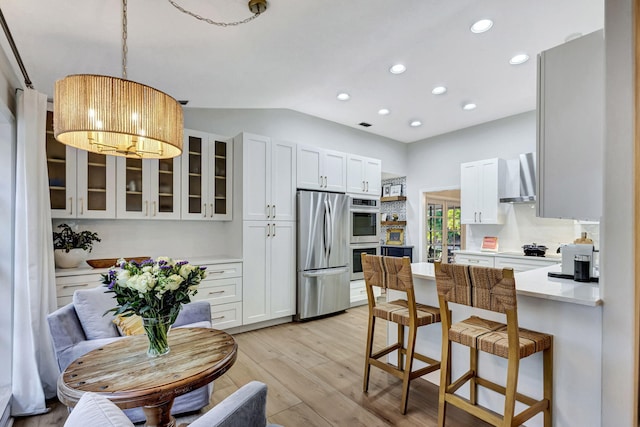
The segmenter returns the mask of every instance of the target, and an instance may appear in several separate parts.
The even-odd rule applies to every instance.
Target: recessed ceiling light
[[[402,64],[396,64],[392,66],[389,71],[393,74],[400,74],[406,71],[406,67]]]
[[[378,111],[379,116],[380,115],[388,115],[390,112],[390,110],[385,108],[383,108]]]
[[[513,56],[508,62],[512,65],[519,65],[529,60],[529,56],[528,55],[523,53],[524,54],[518,54]]]
[[[481,19],[476,22],[470,27],[470,31],[477,34],[485,32],[492,28],[493,24],[493,21],[489,19]]]
[[[413,120],[408,124],[412,127],[418,127],[422,125],[422,122],[419,120]]]
[[[432,89],[432,94],[436,95],[440,95],[445,93],[447,92],[447,88],[443,86],[437,86]]]
[[[477,105],[474,103],[465,103],[462,108],[466,111],[470,111],[476,109]]]
[[[342,101],[346,101],[350,99],[350,95],[348,93],[344,92],[337,94],[337,99]]]

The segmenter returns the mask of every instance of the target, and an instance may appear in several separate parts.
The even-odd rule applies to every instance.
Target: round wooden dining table
[[[208,384],[226,372],[235,362],[237,355],[237,344],[231,335],[219,330],[204,328],[176,328],[171,330],[168,337],[170,353],[151,359],[146,353],[148,342],[146,335],[139,335],[127,337],[94,350],[80,357],[70,364],[59,377],[57,388],[59,400],[69,407],[74,407],[85,392],[93,392],[103,395],[122,409],[142,407],[146,417],[148,426],[175,426],[175,420],[170,413],[174,398]]]

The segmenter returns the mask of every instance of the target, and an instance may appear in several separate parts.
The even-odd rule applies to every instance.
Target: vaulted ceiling
[[[128,78],[154,87],[188,103],[187,108],[287,108],[407,143],[536,108],[536,56],[539,52],[603,27],[603,0],[271,0],[265,13],[249,23],[219,28],[182,13],[166,0],[129,0],[128,5]],[[0,5],[36,89],[52,98],[54,82],[66,75],[84,73],[122,76],[121,1],[115,0],[1,0]],[[174,0],[179,5],[213,21],[236,21],[251,16],[246,0]],[[468,28],[482,17],[492,19],[495,25],[486,33],[474,34]],[[527,53],[531,59],[520,65],[509,65],[509,58],[518,53]],[[390,74],[389,68],[399,62],[408,69],[400,75]],[[430,91],[439,84],[447,87],[447,93],[435,97]],[[350,93],[349,101],[336,100],[338,92]],[[466,112],[461,106],[469,101],[478,107]],[[422,126],[409,127],[410,120],[421,120]],[[385,117],[377,113],[382,107],[391,110]],[[371,124],[367,129],[359,125],[362,121]]]

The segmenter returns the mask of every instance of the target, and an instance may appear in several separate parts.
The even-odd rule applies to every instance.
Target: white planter
[[[87,259],[89,252],[83,249],[75,248],[66,253],[64,249],[55,249],[54,252],[55,265],[59,268],[74,268]]]

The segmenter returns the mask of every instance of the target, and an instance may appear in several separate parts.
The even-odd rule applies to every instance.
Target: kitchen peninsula
[[[559,271],[560,265],[555,265],[515,274],[518,303],[518,317],[520,327],[554,335],[554,370],[553,425],[559,427],[590,425],[601,417],[602,303],[598,284],[575,282],[571,280],[550,278],[546,275],[550,271]],[[433,263],[413,263],[412,268],[417,302],[438,307],[438,303]],[[536,354],[521,360],[518,388],[520,392],[536,397],[542,396],[541,370],[542,366],[542,354]],[[435,324],[419,330],[416,343],[416,350],[428,356],[439,359],[441,348],[441,324]],[[501,383],[505,382],[507,360],[482,353],[479,358],[479,369],[486,378]],[[503,315],[469,307],[454,305],[453,321],[457,322],[477,313],[490,320],[505,322]],[[468,369],[468,350],[454,344],[453,349],[453,374],[456,378]],[[478,400],[481,405],[500,412],[504,401],[494,392],[479,387]],[[542,415],[537,415],[528,422],[527,426],[542,426]],[[425,377],[430,381],[439,385],[439,371]],[[389,342],[396,341],[395,327],[388,330]],[[390,290],[387,299],[393,300],[402,294]],[[468,387],[462,387],[459,392],[468,398]],[[517,402],[516,411],[523,409]],[[392,354],[390,360],[396,360]]]

